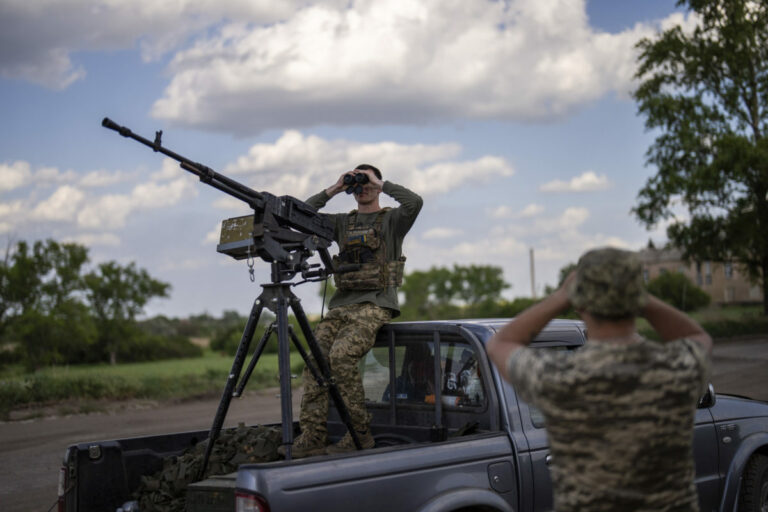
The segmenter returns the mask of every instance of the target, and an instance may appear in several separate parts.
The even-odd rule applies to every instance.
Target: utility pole
[[[535,286],[535,279],[534,256],[534,250],[532,247],[529,249],[530,261],[530,272],[531,290],[532,298],[535,299],[537,298]]]

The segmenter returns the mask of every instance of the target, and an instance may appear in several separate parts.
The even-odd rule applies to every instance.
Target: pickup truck
[[[507,319],[391,323],[380,330],[375,346],[362,362],[363,380],[376,448],[347,454],[317,456],[304,459],[240,465],[236,473],[214,477],[188,486],[186,511],[268,512],[318,510],[453,512],[480,511],[543,511],[552,509],[552,487],[548,467],[551,461],[543,418],[539,411],[519,399],[514,390],[490,364],[483,346]],[[739,397],[715,394],[711,386],[696,410],[694,441],[697,486],[701,511],[764,511],[768,505],[768,404]],[[114,511],[129,499],[141,476],[160,469],[163,458],[178,453],[208,437],[207,430],[73,445],[67,448],[60,476],[60,512]],[[571,320],[552,320],[532,343],[539,350],[576,350],[586,342],[583,323]],[[328,431],[332,440],[342,437],[345,428],[332,408]]]

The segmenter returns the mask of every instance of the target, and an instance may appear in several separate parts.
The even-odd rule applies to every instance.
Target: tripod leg
[[[274,330],[276,324],[272,323],[267,328],[263,334],[257,346],[246,370],[239,382],[237,387],[232,397],[237,397],[241,396],[248,381],[263,351],[270,336]]]
[[[293,432],[292,397],[291,385],[289,339],[288,330],[288,308],[289,300],[282,292],[277,299],[277,316],[278,354],[279,371],[280,377],[282,424],[282,437],[285,448],[285,460],[291,460],[292,456]]]
[[[247,352],[264,306],[261,295],[255,301],[236,352],[234,360],[211,428],[209,434],[205,454],[198,478],[199,481],[203,479],[214,444],[219,434],[230,405],[235,385],[240,375],[245,358]]]
[[[331,375],[330,369],[328,364],[321,352],[310,326],[309,322],[303,309],[298,299],[291,300],[292,309],[314,358],[328,386],[329,394],[335,405],[343,423],[344,423],[348,430],[356,448],[361,451],[362,447],[352,423],[351,417],[344,401]]]

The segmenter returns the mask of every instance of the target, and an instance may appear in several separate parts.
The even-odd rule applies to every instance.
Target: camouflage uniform
[[[396,285],[378,289],[359,290],[339,289],[330,300],[328,315],[316,326],[315,335],[322,352],[328,359],[332,375],[349,410],[354,428],[360,432],[367,431],[370,421],[370,416],[365,407],[365,397],[359,367],[360,361],[372,347],[379,328],[399,314]],[[385,181],[382,190],[400,203],[399,207],[380,212],[368,213],[328,214],[335,227],[334,237],[337,242],[344,240],[349,225],[372,226],[376,223],[381,228],[386,260],[395,261],[402,257],[402,246],[403,240],[416,218],[422,206],[422,199],[416,194],[402,186]],[[327,431],[326,425],[329,399],[327,390],[320,388],[306,367],[303,373],[304,393],[301,406],[300,419],[302,436],[317,438],[325,442]],[[319,209],[325,205],[330,197],[323,191],[307,199],[307,203]]]
[[[370,416],[365,407],[362,380],[359,370],[359,363],[362,358],[373,346],[377,332],[381,326],[390,321],[392,315],[390,311],[370,303],[364,303],[337,307],[330,310],[328,314],[317,326],[314,333],[323,354],[329,362],[338,388],[348,408],[354,428],[359,431],[367,430],[370,420]],[[310,430],[325,437],[328,408],[328,392],[319,386],[310,372],[306,367],[303,373],[304,393],[301,406],[300,421],[303,430]]]
[[[681,339],[666,343],[649,341],[635,334],[634,338],[615,343],[588,340],[584,347],[575,352],[558,352],[527,347],[513,352],[507,363],[507,375],[521,398],[539,408],[544,416],[553,459],[551,473],[554,486],[554,502],[556,511],[697,511],[698,506],[692,448],[694,418],[697,400],[706,389],[708,364],[707,350],[694,340]],[[632,317],[640,311],[646,300],[639,263],[632,253],[610,249],[587,252],[579,262],[569,295],[572,306],[609,318]]]

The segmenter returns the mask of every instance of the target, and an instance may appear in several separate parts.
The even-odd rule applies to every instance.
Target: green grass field
[[[128,364],[50,367],[31,373],[24,373],[21,367],[6,368],[0,378],[0,418],[7,419],[11,411],[33,406],[79,402],[75,412],[89,412],[94,406],[93,401],[143,399],[168,400],[217,395],[221,393],[232,365],[233,357],[207,352],[204,357]],[[276,354],[263,354],[258,363],[247,385],[248,391],[279,385],[278,360]],[[304,363],[297,354],[291,354],[292,373],[299,374]]]

